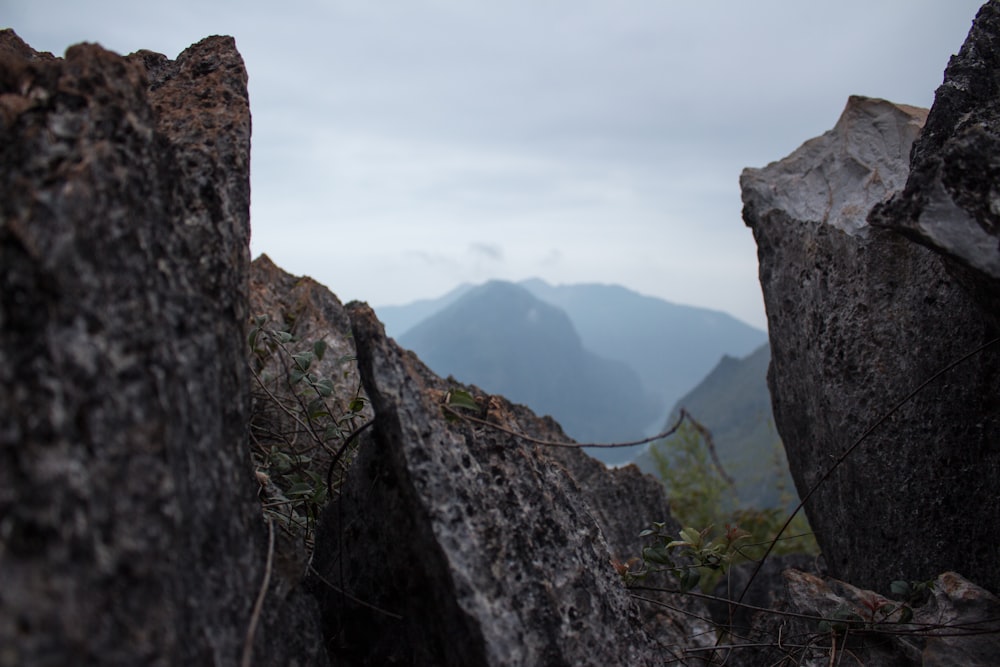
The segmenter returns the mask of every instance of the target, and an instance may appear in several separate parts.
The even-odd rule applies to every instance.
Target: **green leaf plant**
[[[251,453],[264,514],[288,534],[304,541],[310,554],[313,546],[315,526],[322,508],[337,490],[353,452],[357,434],[370,424],[364,413],[368,402],[358,384],[337,394],[349,376],[354,357],[345,356],[332,360],[326,359],[329,347],[325,340],[303,341],[284,327],[270,324],[267,317],[259,316],[252,320],[247,339],[250,356],[250,370],[254,380],[250,425]]]

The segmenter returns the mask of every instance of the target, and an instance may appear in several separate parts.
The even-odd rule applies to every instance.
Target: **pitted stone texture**
[[[643,629],[643,619],[611,564],[608,545],[581,486],[546,451],[489,427],[447,422],[440,409],[450,385],[432,375],[416,357],[387,338],[368,306],[349,304],[361,372],[376,413],[374,429],[361,448],[339,502],[327,510],[314,559],[320,572],[316,585],[329,619],[328,638],[345,664],[552,665],[664,664],[685,645],[711,643],[696,621],[661,629],[662,635],[653,637]],[[564,439],[559,429],[498,397],[481,397],[489,418],[508,428]]]
[[[211,37],[187,49],[174,61],[150,53],[124,58],[91,44],[71,47],[63,60],[32,52],[11,30],[0,36],[0,370],[0,664],[51,665],[82,664],[129,665],[238,664],[264,567],[265,536],[245,446],[248,399],[245,342],[248,267],[250,118],[243,62],[231,38]],[[269,631],[260,628],[257,659],[265,659]]]
[[[806,174],[836,163],[818,152],[807,162],[797,150],[790,164],[779,163],[744,174],[744,217],[756,240],[773,357],[768,377],[776,421],[800,497],[808,493],[835,461],[867,428],[948,363],[973,351],[996,334],[980,308],[950,275],[937,254],[890,231],[871,227],[866,234],[848,234],[833,220],[800,219],[788,202],[811,196],[811,190],[789,177],[796,170]],[[1000,349],[995,345],[930,383],[902,406],[857,448],[808,501],[805,508],[832,575],[860,586],[883,591],[893,579],[925,580],[944,570],[963,569],[992,591],[1000,588],[1000,569],[990,546],[982,538],[1000,515],[1000,498],[994,491],[1000,465]],[[869,176],[859,172],[855,181],[839,179],[840,199],[851,200],[851,191],[868,191]],[[891,140],[876,161],[887,166],[906,155],[906,148]],[[912,115],[905,107],[892,112],[885,102],[853,99],[850,106],[869,105],[904,119]],[[868,141],[874,133],[857,131],[844,138]],[[906,166],[896,163],[883,171],[899,174]],[[869,144],[865,150],[874,155],[880,146]],[[831,143],[831,150],[844,153],[844,147]],[[818,173],[813,179],[834,182]]]
[[[949,61],[942,85],[938,88],[923,134],[914,147],[908,180],[905,188],[889,205],[877,208],[871,216],[871,223],[900,231],[936,250],[974,273],[994,296],[987,306],[994,309],[1000,296],[1000,83],[996,74],[1000,67],[1000,2],[993,0],[983,5],[960,52]]]
[[[934,578],[929,600],[911,603],[912,619],[908,623],[901,617],[900,602],[838,580],[791,569],[784,572],[789,610],[810,617],[836,618],[836,614],[848,611],[855,615],[855,628],[835,647],[829,640],[829,635],[817,635],[815,622],[799,618],[786,618],[785,634],[786,644],[813,643],[812,648],[802,652],[798,664],[814,667],[826,667],[833,655],[841,665],[873,667],[941,667],[959,665],[966,667],[992,667],[1000,652],[1000,599],[954,572],[946,572]],[[772,657],[780,655],[778,651],[771,650]]]

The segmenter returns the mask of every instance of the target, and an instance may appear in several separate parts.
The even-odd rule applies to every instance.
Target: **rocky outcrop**
[[[251,263],[250,312],[258,331],[251,357],[251,449],[256,469],[271,501],[281,502],[286,509],[295,507],[286,496],[289,485],[301,481],[315,487],[336,486],[350,460],[350,444],[346,438],[373,416],[364,393],[357,365],[350,321],[339,299],[327,288],[308,277],[296,277],[280,269],[264,254]],[[296,364],[308,360],[307,377],[293,381],[303,375]],[[293,517],[285,526],[305,522],[309,517]],[[277,334],[287,334],[287,343],[275,339]],[[325,504],[324,496],[315,500]]]
[[[441,407],[453,385],[434,376],[418,359],[386,338],[379,322],[365,305],[349,305],[362,376],[376,414],[372,434],[363,441],[339,500],[327,510],[317,541],[315,586],[327,618],[328,642],[344,664],[547,665],[661,664],[685,646],[712,642],[709,629],[686,617],[681,627],[664,624],[652,633],[644,629],[644,620],[609,561],[612,554],[598,515],[632,515],[634,523],[625,533],[665,516],[664,496],[649,495],[653,486],[631,469],[621,475],[636,485],[610,492],[610,477],[597,481],[599,464],[577,450],[561,453],[562,466],[544,449],[493,427],[446,420]],[[557,426],[497,397],[480,396],[481,413],[502,428],[567,441]],[[581,473],[604,500],[592,500],[566,467]],[[616,542],[626,541],[625,534],[607,530]],[[640,497],[650,505],[639,507],[627,504]],[[609,506],[618,500],[626,502],[615,511]]]
[[[9,29],[0,35],[0,415],[0,665],[239,664],[252,622],[252,607],[264,576],[267,542],[245,446],[249,399],[244,342],[247,309],[250,119],[244,66],[231,38],[211,37],[185,50],[175,61],[147,51],[124,58],[91,44],[71,47],[63,59],[36,54]],[[255,660],[287,665],[286,635],[264,621],[258,629]]]
[[[944,82],[937,92],[924,132],[914,146],[909,177],[904,190],[887,205],[876,208],[871,218],[872,224],[897,230],[941,253],[957,266],[972,273],[970,284],[978,286],[977,292],[985,297],[984,306],[994,310],[1000,303],[1000,85],[995,74],[1000,68],[1000,2],[992,1],[983,6],[962,49],[948,64]]]
[[[1000,654],[1000,603],[997,597],[953,572],[945,572],[934,579],[925,599],[895,600],[844,582],[788,568],[784,573],[789,611],[800,616],[785,616],[785,641],[788,646],[807,644],[808,648],[779,650],[773,646],[767,659],[774,660],[795,655],[796,664],[819,667],[830,664],[832,655],[839,665],[875,667],[934,666],[992,667]],[[826,630],[817,633],[817,617],[828,618],[833,631]]]
[[[1000,590],[1000,568],[989,544],[979,538],[995,527],[1000,505],[994,484],[1000,471],[1000,404],[1000,351],[994,346],[937,376],[949,364],[975,351],[997,333],[981,306],[953,277],[938,254],[890,230],[865,224],[870,209],[902,186],[907,175],[906,158],[925,112],[879,100],[851,98],[836,128],[777,163],[743,172],[744,219],[756,238],[772,351],[769,379],[775,418],[800,496],[818,487],[805,506],[831,574],[856,585],[884,591],[892,579],[928,579],[945,570],[962,571],[991,590]],[[882,417],[884,421],[838,466],[838,458]]]

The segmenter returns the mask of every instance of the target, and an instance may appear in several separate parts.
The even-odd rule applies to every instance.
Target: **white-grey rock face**
[[[746,169],[740,177],[744,200],[760,210],[771,208],[783,210],[794,219],[829,224],[849,234],[867,234],[866,218],[873,206],[902,188],[906,181],[909,151],[926,118],[927,110],[853,95],[835,127],[821,136],[808,141],[786,158],[760,169]]]
[[[864,223],[870,208],[903,184],[910,145],[923,112],[864,97],[852,98],[836,128],[779,162],[743,174],[744,217],[756,240],[772,351],[769,379],[774,415],[800,496],[810,491],[839,457],[865,430],[948,363],[962,358],[996,335],[989,317],[946,267],[942,256],[898,233]],[[992,591],[1000,587],[1000,567],[972,535],[995,523],[1000,510],[994,482],[1000,473],[1000,404],[1000,349],[996,345],[923,388],[872,434],[819,486],[805,507],[832,575],[868,589],[884,590],[892,579],[926,579],[946,570],[963,570]]]

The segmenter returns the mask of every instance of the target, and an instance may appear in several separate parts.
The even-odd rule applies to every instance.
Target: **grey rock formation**
[[[927,110],[856,96],[850,98],[835,127],[823,135],[808,141],[786,158],[762,170],[747,169],[741,178],[746,205],[783,210],[792,219],[826,224],[849,235],[867,236],[869,228],[866,219],[871,207],[903,187],[908,173],[907,160],[910,148],[920,131],[927,114]]]
[[[989,307],[996,307],[1000,293],[1000,85],[995,74],[1000,68],[1000,3],[994,0],[983,5],[962,50],[948,63],[944,83],[939,87],[923,134],[914,147],[909,177],[905,189],[887,205],[876,209],[871,218],[872,223],[900,231],[940,252],[978,277],[978,281],[986,284],[993,297]]]
[[[801,666],[824,667],[830,663],[832,655],[840,665],[875,667],[941,667],[959,665],[966,667],[990,667],[997,664],[1000,648],[1000,603],[997,597],[953,572],[946,572],[935,578],[928,600],[907,603],[913,616],[908,622],[903,616],[902,601],[894,600],[838,580],[791,569],[784,572],[789,610],[808,617],[841,618],[848,630],[846,636],[841,632],[836,643],[832,641],[830,633],[817,633],[817,621],[787,616],[784,636],[787,646],[808,645],[807,649],[786,649],[785,654],[793,653]]]
[[[553,457],[547,450],[490,427],[446,421],[440,407],[452,385],[434,376],[417,358],[388,340],[370,308],[349,304],[362,376],[375,410],[375,427],[361,446],[338,503],[328,508],[317,541],[315,586],[327,618],[328,644],[344,664],[551,665],[663,664],[686,646],[710,644],[712,635],[696,621],[660,625],[653,634],[644,629],[644,619],[609,561],[612,554],[599,517],[615,516],[611,476],[598,483],[600,465],[576,450]],[[617,550],[628,550],[626,533],[651,521],[665,519],[662,489],[656,498],[651,484],[631,469],[618,475],[634,485],[618,492],[621,515],[634,515],[634,524],[620,533],[608,529]],[[479,396],[485,415],[505,428],[566,441],[557,426],[497,397]],[[566,468],[584,477],[609,503],[600,509]],[[639,497],[650,506],[628,505]]]
[[[264,570],[266,540],[245,445],[249,398],[244,343],[247,308],[250,119],[244,66],[231,38],[211,37],[187,49],[175,61],[147,51],[124,58],[91,44],[71,47],[63,60],[36,54],[9,29],[0,35],[0,392],[0,665],[114,665],[239,664]],[[268,639],[287,639],[264,622],[257,633],[257,660],[282,662],[290,653]]]
[[[765,600],[750,601],[754,608],[736,609],[734,649],[728,654],[726,664],[735,667],[771,667],[785,664],[826,667],[832,663],[846,667],[993,666],[1000,652],[1000,599],[955,573],[945,572],[932,580],[929,590],[915,591],[913,595],[898,594],[887,597],[814,572],[792,568],[794,559],[787,559],[777,559],[769,574]],[[724,613],[718,613],[719,624],[729,623]]]
[[[891,231],[863,224],[871,207],[904,181],[907,155],[923,112],[883,101],[852,97],[835,129],[764,169],[747,169],[741,178],[745,220],[756,238],[772,351],[769,381],[775,417],[799,494],[808,494],[844,451],[872,425],[944,366],[974,351],[996,333],[975,300],[953,279],[937,254]],[[945,570],[960,570],[992,590],[1000,590],[1000,568],[986,535],[994,533],[1000,504],[994,485],[1000,471],[1000,405],[1000,351],[994,346],[935,379],[888,417],[820,486],[805,506],[832,575],[867,588],[884,591],[892,579],[928,579]]]

